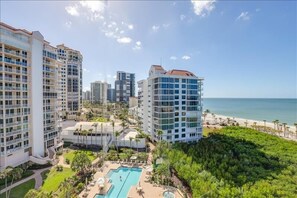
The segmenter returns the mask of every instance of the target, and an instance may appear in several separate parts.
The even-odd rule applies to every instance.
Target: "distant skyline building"
[[[191,72],[184,70],[177,70],[177,69],[166,71],[162,66],[156,65],[151,66],[147,80],[138,81],[139,93],[139,116],[143,130],[147,133],[156,141],[160,139],[171,142],[194,142],[202,138],[202,124],[201,120],[202,110],[201,96],[202,92],[202,79],[197,77]],[[163,134],[159,138],[157,134],[158,130],[162,130]]]
[[[68,47],[63,44],[57,46],[58,58],[62,63],[61,73],[62,77],[61,82],[61,95],[62,111],[63,113],[68,112],[68,118],[75,118],[77,113],[81,111],[82,103],[82,65],[83,57],[81,53],[77,50],[72,49]]]
[[[133,73],[129,73],[121,71],[118,71],[117,74],[116,78],[115,85],[116,102],[123,102],[128,103],[129,101],[129,97],[134,97],[135,95],[135,74]]]
[[[92,103],[97,103],[106,104],[107,102],[107,97],[108,83],[99,81],[94,81],[96,82],[91,83],[91,95],[90,99]]]
[[[82,100],[89,101],[90,101],[91,97],[91,91],[87,90],[88,91],[83,91],[83,93]]]
[[[40,32],[36,31],[30,32],[26,30],[18,29],[1,22],[0,25],[0,118],[0,171],[8,166],[16,166],[29,161],[37,163],[46,163],[50,160],[53,160],[55,149],[63,144],[60,138],[60,130],[59,119],[60,103],[58,102],[60,91],[59,83],[61,78],[60,67],[62,64],[57,57],[57,49],[49,44],[44,38]]]
[[[110,102],[115,102],[116,101],[115,94],[115,89],[110,87],[109,89],[108,87],[107,94],[107,100]]]

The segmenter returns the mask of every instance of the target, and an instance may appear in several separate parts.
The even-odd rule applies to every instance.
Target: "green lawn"
[[[70,150],[66,153],[63,153],[64,159],[69,159],[70,161],[70,165],[77,151],[78,152],[85,152],[91,161],[92,161],[97,158],[95,157],[97,156],[93,155],[93,152],[92,151],[84,150],[77,150],[79,151],[74,150]]]
[[[49,192],[53,191],[54,193],[58,188],[61,182],[65,180],[64,179],[72,176],[76,173],[69,168],[65,168],[64,166],[63,171],[59,172],[57,172],[55,168],[53,168],[49,171],[51,172],[43,172],[42,174],[42,178],[45,179],[43,184],[41,188],[44,191]]]
[[[20,185],[15,187],[12,189],[11,190],[10,194],[10,198],[19,198],[24,197],[27,192],[31,189],[33,189],[35,185],[35,179],[32,179]],[[5,198],[5,193],[1,194],[0,193],[0,198]]]
[[[108,120],[106,118],[102,117],[94,117],[93,119],[92,117],[92,122],[108,122]]]
[[[214,131],[215,130],[217,129],[211,128],[203,127],[203,136],[208,136],[209,133]]]

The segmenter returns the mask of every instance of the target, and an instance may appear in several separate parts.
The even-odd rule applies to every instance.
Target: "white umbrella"
[[[97,181],[98,185],[103,185],[105,181],[106,180],[102,177],[100,177],[100,179],[99,177]]]

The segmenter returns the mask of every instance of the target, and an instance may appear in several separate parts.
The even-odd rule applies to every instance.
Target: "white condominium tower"
[[[162,66],[154,65],[150,68],[148,80],[143,80],[138,82],[139,92],[139,117],[142,124],[142,129],[149,134],[151,138],[157,141],[160,139],[170,142],[194,142],[199,140],[202,136],[202,128],[201,117],[202,113],[201,94],[202,79],[197,77],[191,72],[183,70],[176,70],[176,69],[168,71],[164,70]],[[157,135],[160,129],[164,133],[160,136]]]
[[[65,46],[64,44],[57,46],[58,60],[62,61],[61,73],[62,77],[61,82],[61,94],[60,99],[62,106],[61,108],[64,115],[67,113],[69,119],[75,119],[77,113],[81,111],[82,105],[82,63],[83,59],[82,54],[78,51]]]
[[[108,83],[99,81],[98,81],[91,83],[91,94],[90,99],[92,103],[97,103],[106,104],[107,102]]]
[[[24,30],[14,28],[4,23],[0,23],[0,171],[8,166],[17,166],[30,160],[37,163],[46,163],[52,160],[56,148],[63,145],[60,139],[59,115],[60,105],[58,101],[61,89],[59,86],[61,79],[61,66],[64,64],[58,60],[57,52],[57,48],[50,45],[38,31],[31,32]]]

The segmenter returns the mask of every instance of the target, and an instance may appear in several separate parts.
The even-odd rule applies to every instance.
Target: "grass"
[[[77,152],[85,152],[91,161],[94,161],[92,160],[96,159],[96,157],[93,153],[92,151],[86,150],[69,150],[68,152],[63,154],[64,158],[64,159],[68,159],[70,161],[70,165],[74,157]]]
[[[65,179],[69,177],[71,177],[76,173],[69,168],[65,168],[64,166],[63,171],[59,172],[54,168],[53,168],[49,171],[45,171],[41,174],[43,179],[45,179],[41,188],[44,191],[49,192],[53,191],[52,192],[58,191],[57,190],[61,182]]]
[[[207,135],[215,130],[218,130],[213,128],[209,127],[211,128],[204,127],[203,130],[203,136],[206,136],[204,137],[209,136]]]
[[[92,117],[92,122],[108,122],[108,120],[106,118],[102,117],[94,117],[93,119]]]
[[[28,177],[34,174],[35,173],[31,170],[26,170],[26,171],[22,173],[22,177],[20,179],[16,180],[14,180],[14,183],[18,181]],[[1,179],[0,182],[0,190],[4,189],[5,187],[5,179]],[[8,187],[11,183],[11,177],[9,177],[7,181],[7,185]]]
[[[35,186],[35,179],[32,179],[28,181],[15,187],[12,189],[11,190],[10,194],[10,198],[17,198],[24,197],[25,195],[29,190],[34,188]],[[1,194],[0,193],[0,198],[5,198],[5,193]]]

